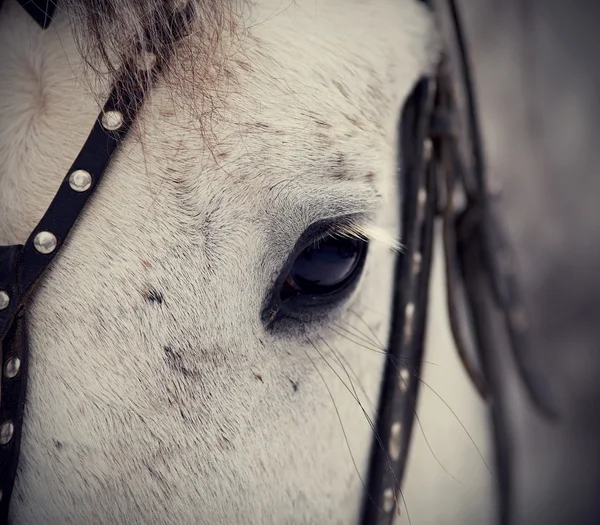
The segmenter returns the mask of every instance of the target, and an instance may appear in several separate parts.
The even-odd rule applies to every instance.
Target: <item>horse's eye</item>
[[[291,333],[312,323],[327,320],[336,308],[352,294],[359,282],[366,259],[369,241],[341,236],[336,233],[354,217],[349,216],[333,221],[321,221],[310,226],[301,236],[268,295],[261,314],[261,318],[267,329]]]
[[[320,295],[331,294],[345,287],[359,275],[366,252],[367,242],[361,240],[328,236],[307,247],[297,256],[281,289],[281,300],[294,295]]]

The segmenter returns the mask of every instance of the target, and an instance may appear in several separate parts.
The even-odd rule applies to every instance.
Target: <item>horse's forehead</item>
[[[340,129],[349,123],[360,129],[367,127],[385,133],[390,122],[395,126],[398,115],[391,111],[401,103],[414,81],[415,71],[424,71],[436,60],[435,50],[431,44],[431,16],[417,0],[375,0],[370,2],[347,0],[330,0],[322,2],[303,0],[282,4],[273,0],[262,0],[254,5],[247,15],[246,34],[226,57],[227,67],[234,67],[247,82],[244,102],[239,109],[249,111],[259,109],[262,118],[305,124],[307,115],[323,128],[332,127]]]
[[[193,88],[182,92],[183,104],[174,97],[171,83],[154,95],[159,118],[149,119],[156,124],[155,134],[151,132],[152,124],[145,129],[145,141],[156,142],[145,150],[156,154],[156,166],[161,164],[165,149],[176,147],[180,153],[171,156],[170,177],[177,182],[197,186],[202,179],[202,195],[207,199],[224,191],[245,200],[247,209],[252,200],[272,202],[275,195],[286,198],[294,189],[307,195],[324,190],[370,198],[387,171],[394,170],[397,151],[397,125],[400,106],[419,73],[428,68],[433,56],[430,52],[431,22],[429,14],[414,0],[359,2],[332,0],[326,2],[298,1],[284,4],[270,0],[261,0],[244,14],[243,30],[230,42],[224,42],[213,63],[187,64],[183,76],[188,75],[183,84]]]

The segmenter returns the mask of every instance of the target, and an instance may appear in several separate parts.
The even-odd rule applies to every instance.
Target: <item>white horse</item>
[[[31,304],[29,382],[19,468],[11,505],[13,525],[174,524],[352,524],[358,521],[373,434],[367,415],[374,419],[382,375],[383,353],[389,327],[394,255],[399,223],[396,184],[397,126],[400,110],[416,80],[436,65],[439,47],[431,13],[415,0],[198,0],[194,31],[180,45],[66,245],[41,284]],[[44,212],[97,117],[115,65],[160,9],[175,9],[183,1],[61,1],[50,27],[43,31],[14,0],[6,0],[0,12],[0,244],[23,243]],[[458,364],[447,327],[440,262],[435,263],[426,365],[413,440],[398,521],[417,525],[491,522],[493,479],[477,449],[489,454],[486,412]],[[351,295],[315,313],[266,329],[260,313],[299,237],[315,222],[343,217],[342,235],[366,234],[371,240],[365,266]]]

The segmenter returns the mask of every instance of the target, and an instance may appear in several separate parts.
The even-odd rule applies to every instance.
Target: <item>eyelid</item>
[[[321,238],[329,236],[340,237],[349,237],[356,238],[360,240],[368,240],[368,238],[359,232],[366,232],[374,222],[374,218],[371,214],[359,213],[355,213],[326,219],[314,223],[306,229],[301,238],[315,226],[320,224],[324,226],[324,233]]]
[[[350,238],[370,242],[372,241],[381,242],[394,251],[404,252],[405,246],[400,242],[399,238],[393,235],[385,229],[372,223],[371,221],[366,221],[362,222],[351,222],[335,228],[333,235],[344,238]]]
[[[266,296],[263,304],[269,304],[275,301],[274,296],[282,285],[291,269],[297,257],[301,254],[303,250],[315,243],[330,236],[346,231],[350,225],[367,224],[371,222],[372,214],[356,213],[347,215],[329,218],[315,222],[308,226],[299,237],[288,255],[284,263],[279,269],[277,279],[271,283],[270,289],[270,293]]]

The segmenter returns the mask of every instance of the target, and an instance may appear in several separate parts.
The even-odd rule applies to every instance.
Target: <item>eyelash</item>
[[[261,316],[266,329],[283,328],[284,332],[290,332],[319,321],[325,321],[342,301],[351,294],[358,284],[365,262],[368,251],[368,239],[363,235],[357,234],[357,228],[351,228],[355,221],[346,220],[335,224],[328,224],[318,223],[309,228],[301,237],[274,284]],[[325,290],[321,293],[299,293],[285,297],[284,287],[290,276],[296,261],[307,248],[313,247],[318,248],[322,243],[332,239],[351,239],[365,243],[358,255],[359,259],[352,273],[356,272],[356,278],[349,277],[345,283],[340,283],[339,289],[333,289],[330,293]]]

